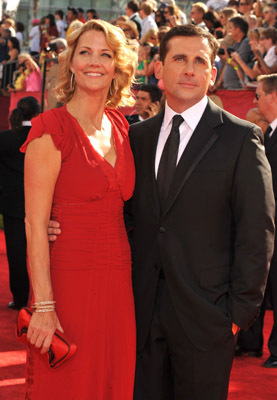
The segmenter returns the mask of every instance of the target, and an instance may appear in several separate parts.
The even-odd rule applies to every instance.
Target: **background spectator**
[[[66,25],[64,21],[64,12],[62,10],[58,10],[55,12],[55,16],[56,24],[59,34],[60,39],[61,38],[65,38],[65,33]]]
[[[24,24],[20,22],[16,22],[15,26],[16,34],[16,38],[17,38],[19,42],[20,52],[23,50],[24,42],[24,38],[23,33],[25,29]]]

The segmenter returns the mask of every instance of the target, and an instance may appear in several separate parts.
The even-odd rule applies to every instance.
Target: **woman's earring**
[[[74,91],[75,87],[75,77],[73,73],[72,73],[70,81],[70,87],[71,91]]]
[[[109,93],[112,98],[112,89],[113,79],[109,88]]]

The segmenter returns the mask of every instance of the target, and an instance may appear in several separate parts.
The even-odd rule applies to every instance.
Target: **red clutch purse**
[[[57,368],[72,357],[75,353],[77,349],[76,345],[70,342],[70,341],[60,330],[56,330],[53,336],[52,342],[47,354],[46,355],[48,358],[48,364],[50,368]],[[16,335],[17,339],[23,343],[28,344],[27,333],[28,328],[32,314],[31,309],[27,308],[22,308],[19,312],[17,317],[16,328]]]

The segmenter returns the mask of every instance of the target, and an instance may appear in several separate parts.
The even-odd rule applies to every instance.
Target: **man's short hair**
[[[211,50],[211,64],[214,65],[215,58],[218,50],[218,43],[215,37],[207,31],[198,26],[190,24],[185,25],[180,25],[173,28],[165,35],[160,44],[160,60],[164,63],[168,50],[168,43],[172,38],[177,37],[198,37],[202,39],[207,39],[209,46]]]
[[[245,4],[250,5],[251,4],[252,5],[253,4],[253,0],[243,0],[243,3],[247,3]],[[239,6],[242,1],[240,0],[239,2]]]
[[[150,84],[140,85],[139,91],[141,91],[148,92],[150,96],[151,100],[151,102],[160,102],[160,101],[162,97],[162,92],[160,88],[156,85]]]
[[[77,10],[73,7],[67,7],[68,11],[71,11],[76,17],[78,14]]]
[[[138,11],[140,7],[139,4],[139,2],[135,0],[131,1],[130,0],[127,4],[127,8],[128,8],[133,11],[133,13],[139,12]]]
[[[144,3],[142,3],[140,7],[140,9],[144,11],[144,13],[148,16],[152,14],[153,10],[152,5],[150,3],[146,2]]]
[[[205,14],[208,10],[208,8],[205,3],[201,2],[195,2],[197,3],[194,3],[193,2],[192,7],[196,7],[200,13],[201,12],[203,14]]]
[[[257,78],[258,82],[262,82],[262,87],[263,91],[267,94],[270,94],[274,92],[277,93],[277,73],[273,74],[263,75],[261,75]]]
[[[87,14],[90,13],[93,15],[93,19],[99,19],[99,15],[95,9],[88,9],[86,12]]]
[[[243,17],[238,16],[230,19],[229,22],[233,24],[235,28],[239,28],[244,35],[247,35],[248,31],[249,25],[245,18]]]
[[[272,39],[272,43],[274,44],[277,43],[277,30],[274,28],[265,28],[261,30],[261,36],[266,39]]]
[[[64,16],[64,12],[63,11],[59,9],[60,10],[55,11],[55,15],[59,15],[62,20]]]

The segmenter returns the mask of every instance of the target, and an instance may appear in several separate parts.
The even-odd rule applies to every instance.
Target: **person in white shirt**
[[[146,2],[142,4],[140,10],[139,9],[139,14],[142,20],[142,24],[141,37],[150,29],[153,28],[157,30],[159,30],[155,21],[151,16],[151,15],[153,11],[151,4]]]
[[[208,11],[208,9],[205,3],[201,2],[197,2],[192,5],[191,13],[190,14],[191,22],[202,28],[206,30],[208,30],[204,21],[203,22],[203,18],[204,14]]]
[[[15,28],[16,30],[16,38],[18,39],[20,48],[20,52],[22,52],[24,44],[24,39],[23,32],[25,28],[23,23],[21,22],[16,22]]]
[[[33,27],[32,28],[29,34],[28,38],[31,42],[30,43],[29,50],[31,55],[35,55],[39,54],[40,50],[40,33],[39,26],[40,20],[38,19],[33,19],[32,22]]]
[[[66,25],[63,19],[64,18],[64,14],[62,10],[58,10],[55,12],[55,16],[56,24],[57,28],[60,35],[59,37],[61,38],[65,38],[65,31]]]

